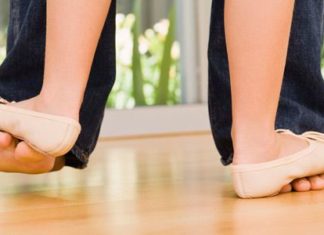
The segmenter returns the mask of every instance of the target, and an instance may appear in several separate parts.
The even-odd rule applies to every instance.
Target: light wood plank
[[[81,171],[66,168],[62,172],[36,176],[30,176],[11,174],[0,174],[0,234],[96,234],[161,234],[165,235],[180,234],[301,234],[320,234],[324,226],[324,191],[305,193],[290,193],[267,199],[243,200],[236,197],[232,189],[229,169],[221,165],[210,134],[201,135],[165,137],[148,139],[137,139],[100,142],[92,158],[88,169]]]

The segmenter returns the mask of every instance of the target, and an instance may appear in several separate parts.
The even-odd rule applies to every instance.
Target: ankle
[[[276,142],[277,136],[278,133],[273,129],[269,128],[268,129],[264,128],[258,128],[252,127],[254,128],[247,128],[243,129],[243,128],[240,129],[232,128],[231,135],[233,141],[234,149],[236,146],[238,151],[239,150],[245,145],[253,145],[251,146],[258,145],[267,145],[267,144]]]
[[[81,106],[81,103],[77,100],[70,99],[68,98],[62,99],[62,97],[57,97],[53,98],[50,96],[41,94],[36,97],[34,97],[34,106],[36,110],[43,112],[48,112],[49,114],[53,114],[65,116],[70,117],[77,120],[79,119],[79,114]]]
[[[38,100],[39,99],[43,102],[48,104],[52,103],[56,103],[60,104],[64,103],[70,104],[74,106],[81,106],[82,101],[84,96],[80,95],[82,93],[77,90],[63,90],[65,89],[60,90],[56,90],[52,89],[53,90],[46,89],[42,89],[42,90],[38,96]]]
[[[249,132],[244,133],[240,132],[238,133],[234,131],[232,133],[234,153],[234,164],[241,163],[256,162],[260,162],[271,159],[276,155],[279,155],[280,149],[280,142],[278,134],[274,130],[270,131],[266,131],[262,132],[254,130],[250,130]]]

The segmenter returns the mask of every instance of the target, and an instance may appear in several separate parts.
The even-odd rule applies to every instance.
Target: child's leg
[[[91,67],[102,29],[106,20],[111,0],[96,0],[92,1],[82,0],[73,0],[69,1],[57,0],[47,0],[47,16],[45,69],[43,85],[40,94],[33,98],[19,102],[12,105],[40,112],[70,117],[79,120],[79,114],[90,72]],[[21,142],[17,145],[16,152],[16,158],[22,161],[37,161],[42,159],[42,156],[30,153],[34,152],[25,142]]]
[[[274,127],[282,82],[286,60],[292,16],[294,5],[294,0],[285,1],[275,0],[270,1],[266,0],[259,1],[249,0],[245,1],[233,0],[225,0],[225,29],[231,80],[233,120],[232,134],[234,150],[234,164],[255,163],[268,161],[283,157],[299,151],[307,146],[306,141],[287,135],[279,134],[275,132]],[[302,191],[311,189],[311,184],[304,179],[295,182],[295,189]],[[284,191],[290,190],[290,186],[285,186]]]
[[[45,69],[43,85],[39,96],[16,105],[37,111],[71,117],[78,120],[80,108],[89,76],[91,66],[98,42],[105,20],[107,16],[111,0],[95,0],[91,1],[85,0],[72,0],[68,1],[62,0],[47,0],[47,23],[46,44]]]

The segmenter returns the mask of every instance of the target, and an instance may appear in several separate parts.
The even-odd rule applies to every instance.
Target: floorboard
[[[321,234],[324,228],[324,191],[305,193],[290,193],[267,199],[245,200],[237,198],[232,190],[230,171],[219,163],[219,158],[209,134],[147,138],[125,140],[101,141],[98,145],[87,169],[80,171],[67,168],[60,172],[46,175],[30,176],[0,173],[0,235],[25,234],[68,234],[89,235],[114,234],[118,235],[149,234],[165,235],[180,234],[206,235],[212,234]]]

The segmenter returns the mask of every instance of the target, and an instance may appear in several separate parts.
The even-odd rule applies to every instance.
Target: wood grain
[[[100,142],[86,170],[79,171],[67,168],[60,172],[46,175],[32,176],[13,174],[1,174],[0,181],[0,234],[47,234],[91,234],[95,235],[108,234],[126,235],[131,234],[159,234],[163,235],[182,234],[190,235],[231,234],[320,234],[324,227],[324,191],[305,193],[290,193],[267,199],[241,200],[236,197],[232,189],[229,169],[221,165],[210,134],[203,135],[165,137],[150,139],[137,139]]]

